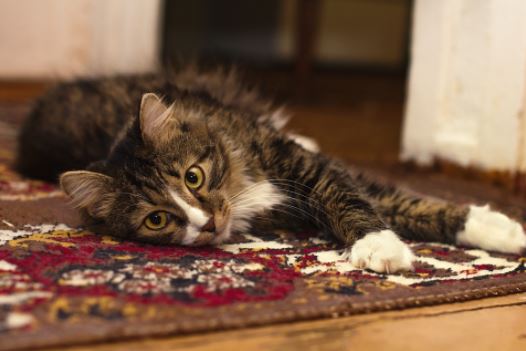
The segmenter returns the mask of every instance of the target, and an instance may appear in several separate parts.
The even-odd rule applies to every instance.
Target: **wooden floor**
[[[222,332],[156,339],[149,339],[111,344],[89,345],[62,349],[70,351],[104,351],[183,350],[194,351],[227,350],[255,350],[268,351],[299,350],[303,351],[378,350],[392,350],[409,351],[416,350],[436,351],[453,350],[458,351],[467,350],[490,351],[526,350],[526,294],[516,294],[510,296],[453,304],[399,311],[361,315],[335,319],[277,325]]]
[[[77,346],[63,349],[72,351],[91,350],[203,350],[374,350],[378,349],[403,350],[526,350],[526,294],[517,294],[509,296],[438,306],[315,321],[292,323],[256,328],[156,339],[134,340],[116,343]],[[263,83],[264,89],[271,90],[276,86],[281,97],[290,98],[293,102],[290,109],[295,115],[290,128],[318,139],[324,151],[353,163],[385,171],[395,163],[398,157],[403,108],[405,82],[401,76],[327,73],[313,78],[312,89],[298,99],[291,95],[291,78],[286,75],[267,76]],[[398,175],[397,178],[418,186],[428,178],[438,177],[435,183],[455,186],[476,195],[482,193],[498,202],[523,205],[525,200],[512,197],[504,190],[487,185],[464,183],[458,184],[458,180],[445,179],[440,175]],[[18,104],[30,102],[46,85],[32,83],[0,82],[0,104]]]

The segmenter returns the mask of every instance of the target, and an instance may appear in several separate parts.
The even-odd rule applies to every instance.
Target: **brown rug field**
[[[239,235],[234,242],[217,247],[195,248],[153,246],[117,240],[105,233],[91,233],[83,229],[75,212],[68,207],[66,198],[55,185],[25,179],[12,170],[16,126],[19,122],[4,110],[0,110],[0,350],[7,350],[64,345],[150,336],[173,335],[339,316],[452,302],[526,291],[526,258],[514,255],[505,255],[435,243],[410,243],[417,256],[414,272],[386,275],[358,269],[339,257],[342,247],[329,238],[312,233],[291,233],[279,232]],[[462,201],[467,199],[452,191],[448,197]],[[524,216],[520,207],[513,215]]]

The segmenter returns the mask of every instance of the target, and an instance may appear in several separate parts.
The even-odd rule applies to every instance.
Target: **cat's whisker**
[[[252,218],[255,216],[259,216],[263,218],[269,218],[270,220],[270,217],[259,214],[242,215],[238,217],[239,216],[235,213],[233,213],[232,216],[236,218],[247,217]],[[275,208],[277,209],[273,209],[273,211],[282,212],[283,212],[286,210],[281,208]],[[240,207],[235,209],[241,209],[241,210],[249,208],[248,209],[251,207]],[[304,219],[304,217],[301,217],[301,219]],[[299,216],[298,218],[300,218]]]
[[[119,194],[131,196],[132,197],[141,199],[145,200],[144,196],[140,195],[141,194],[137,194],[126,192],[122,192]]]
[[[310,219],[314,220],[314,223],[318,223],[321,228],[327,229],[327,225],[319,220],[320,219],[315,216],[305,209],[289,204],[281,204],[280,206],[272,209],[272,210],[280,212],[287,214],[291,214],[291,211],[284,211],[290,208],[306,216],[305,217],[301,217],[302,219],[306,217]],[[240,202],[240,203],[233,205],[231,208],[232,211],[236,211],[236,210],[249,208],[251,207],[243,207],[244,202]],[[271,196],[273,195],[264,197],[265,198],[273,197],[282,198],[282,196],[277,195]],[[326,214],[320,207],[319,210],[324,212]],[[290,198],[294,200],[294,198]],[[284,196],[287,197],[287,195]],[[302,200],[297,200],[300,201]]]
[[[229,198],[230,201],[232,201],[242,195],[249,192],[250,191],[259,186],[263,186],[267,184],[268,183],[267,180],[264,180],[254,183],[247,187],[243,189],[234,195]]]
[[[285,194],[283,195],[267,195],[262,197],[261,199],[281,199],[285,198],[302,203],[306,203],[306,201],[302,199],[297,199]],[[232,204],[232,208],[234,208],[239,205],[243,205],[247,203],[254,203],[253,199],[246,199]],[[315,207],[318,205],[312,204],[306,204],[310,207]],[[287,204],[281,204],[281,206],[285,206]],[[324,210],[320,208],[319,208],[319,210]]]
[[[290,185],[290,184],[294,185],[307,189],[311,192],[316,192],[316,190],[315,189],[304,184],[300,182],[294,180],[286,179],[275,178],[271,178],[267,180],[273,184]]]
[[[259,186],[268,182],[275,185],[296,185],[308,190],[310,194],[311,192],[317,192],[315,189],[299,182],[292,180],[276,178],[270,178],[260,182],[255,183],[239,192],[230,198],[230,202],[234,200],[245,192],[247,192],[255,187]],[[280,188],[280,191],[295,195],[306,199],[310,199],[312,198],[301,193],[294,190],[295,189]]]
[[[308,201],[314,199],[311,197],[298,192],[293,189],[286,189],[280,188],[280,191],[288,193],[302,198],[304,199],[293,198],[291,199],[298,201],[302,201],[307,204],[310,208],[317,210],[328,218],[330,218],[330,214],[315,201]],[[309,192],[318,193],[315,189],[306,185],[296,181],[287,179],[275,179],[271,178],[267,180],[274,184],[288,185],[290,184],[297,185],[309,190]]]
[[[286,192],[303,197],[305,199],[297,198],[293,197],[287,194],[277,195],[267,195],[262,198],[266,199],[271,198],[279,199],[284,197],[293,201],[294,201],[306,204],[310,208],[316,210],[324,215],[329,219],[329,215],[326,210],[319,205],[315,202],[307,202],[310,198],[302,194],[297,193],[290,191]],[[233,203],[234,206],[239,204],[243,204],[249,202],[253,202],[253,200],[247,200]],[[306,209],[295,207],[299,209],[297,210],[302,210],[303,212],[308,213]]]
[[[249,191],[250,190],[255,187],[260,185],[263,181],[261,181],[252,184],[245,188],[244,188],[229,198],[229,200],[232,200],[236,198],[242,194]]]
[[[283,205],[280,207],[274,208],[271,210],[290,215],[295,212],[304,216],[302,217],[297,217],[305,220],[312,220],[313,223],[318,225],[320,229],[330,230],[330,227],[325,223],[318,217],[314,215],[307,210],[302,208],[290,205]]]
[[[260,218],[258,219],[264,220],[271,223],[272,221],[272,219],[267,216],[259,215],[252,215],[251,214],[250,219]],[[296,214],[285,211],[283,211],[277,210],[277,211],[296,218],[300,220],[303,220],[304,218]]]
[[[321,228],[328,229],[327,225],[325,223],[321,222],[319,218],[310,213],[306,210],[293,206],[283,206],[285,207],[275,209],[276,211],[288,214],[292,213],[289,211],[285,211],[288,209],[292,209],[298,211],[303,214],[308,218],[311,219],[321,227]]]

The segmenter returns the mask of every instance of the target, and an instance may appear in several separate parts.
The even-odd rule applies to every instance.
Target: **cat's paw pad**
[[[412,263],[414,259],[414,255],[408,245],[401,241],[393,231],[389,230],[381,230],[383,231],[369,233],[364,237],[356,242],[351,248],[346,250],[344,254],[351,262],[353,266],[364,269],[367,268],[380,273],[392,273],[400,271],[412,270]]]
[[[485,250],[519,254],[526,249],[526,235],[521,224],[501,213],[491,210],[488,205],[485,206],[470,206],[464,229],[457,233],[456,241],[460,244],[481,248]]]

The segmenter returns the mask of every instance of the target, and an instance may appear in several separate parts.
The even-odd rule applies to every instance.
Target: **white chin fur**
[[[456,239],[458,244],[476,247],[486,250],[518,254],[526,249],[526,236],[523,228],[521,224],[511,219],[505,215],[490,209],[489,205],[483,206],[475,206],[471,205],[469,210],[464,229],[457,233]]]
[[[286,198],[279,191],[276,186],[265,180],[259,182],[250,184],[239,194],[233,199],[231,205],[232,205],[231,218],[232,223],[231,228],[232,231],[244,231],[249,229],[250,225],[250,221],[256,214],[269,209],[283,202]]]
[[[391,273],[399,271],[412,270],[412,263],[414,259],[414,255],[408,245],[401,241],[393,231],[389,230],[383,230],[376,232],[371,232],[358,241],[349,249],[344,252],[344,257],[351,260],[352,265],[359,268],[367,268],[380,273]]]

